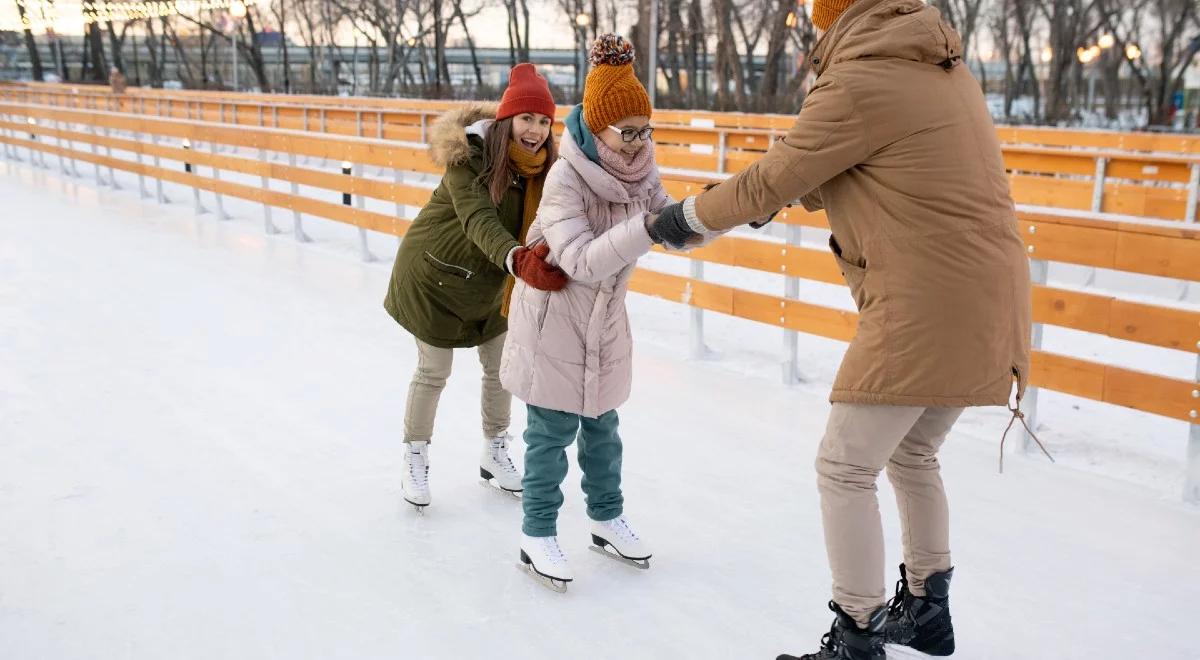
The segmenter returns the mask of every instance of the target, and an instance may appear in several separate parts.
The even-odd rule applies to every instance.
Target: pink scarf
[[[627,160],[625,155],[610,148],[598,138],[595,142],[602,168],[624,184],[631,193],[638,188],[640,184],[657,171],[656,166],[653,142],[648,142],[631,160]]]

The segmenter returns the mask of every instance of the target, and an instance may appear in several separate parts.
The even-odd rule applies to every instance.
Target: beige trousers
[[[826,545],[833,581],[833,599],[864,628],[871,613],[885,602],[885,566],[884,541],[876,490],[877,476],[885,466],[895,491],[903,534],[903,553],[912,593],[925,596],[924,581],[930,575],[950,568],[949,512],[936,454],[963,409],[841,404],[834,403],[816,462]]]
[[[451,373],[454,350],[429,345],[417,339],[418,366],[410,385],[405,412],[405,442],[422,441],[430,442],[433,435],[435,417],[439,400],[447,380]],[[493,437],[508,431],[511,415],[511,395],[502,387],[499,373],[505,337],[503,334],[477,347],[483,371],[481,398],[482,426],[485,437]]]

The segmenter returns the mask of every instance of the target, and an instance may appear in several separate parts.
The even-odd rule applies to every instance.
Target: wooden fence
[[[223,122],[181,117],[165,108],[183,109],[184,103],[161,98],[164,116],[121,103],[119,111],[0,100],[0,140],[6,158],[17,158],[80,177],[80,162],[91,166],[98,184],[115,185],[115,169],[136,174],[142,194],[163,201],[162,181],[191,187],[197,213],[205,211],[201,193],[207,193],[221,215],[225,196],[262,204],[265,231],[276,232],[272,211],[286,210],[292,217],[295,237],[302,240],[305,215],[358,226],[366,249],[366,229],[402,237],[410,222],[403,207],[421,206],[429,197],[430,188],[401,182],[405,172],[440,173],[422,145],[401,145],[389,139],[277,127],[297,120],[293,106],[278,106],[280,122],[259,122],[275,108],[223,117]],[[1200,352],[1200,313],[1181,304],[1140,302],[1092,292],[1046,286],[1049,261],[1200,282],[1200,227],[1175,222],[1119,221],[1088,214],[1063,214],[1022,210],[1018,217],[1034,273],[1035,352],[1032,385],[1192,423],[1186,498],[1200,502],[1200,361],[1195,379],[1174,378],[1040,350],[1040,327],[1051,325],[1179,351],[1193,361]],[[792,207],[782,212],[775,221],[789,229],[787,242],[731,236],[681,257],[693,266],[690,278],[639,268],[632,282],[633,291],[692,306],[694,315],[713,311],[782,328],[790,342],[784,377],[794,374],[797,361],[795,332],[848,341],[856,333],[856,313],[797,300],[799,280],[844,284],[831,253],[799,244],[796,228],[829,228],[824,215]],[[706,262],[780,275],[783,295],[770,295],[702,279]],[[718,176],[666,174],[663,181],[676,198],[693,193]],[[325,201],[301,194],[300,186],[351,194],[354,206]],[[395,204],[392,213],[365,208],[366,198]],[[363,175],[366,167],[390,171],[392,181]],[[229,179],[231,172],[256,178],[254,185]],[[289,192],[268,188],[271,181],[288,184]],[[1036,413],[1036,388],[1027,401]],[[343,174],[341,160],[351,169]]]
[[[1015,201],[1021,204],[1140,217],[1196,222],[1200,206],[1200,137],[1193,136],[1012,128],[999,128]],[[94,87],[51,84],[0,86],[0,100],[226,123],[421,143],[425,143],[429,124],[457,102],[243,94],[195,91],[186,92],[140,89],[119,96]],[[655,114],[658,163],[664,167],[722,175],[734,174],[760,158],[774,140],[783,136],[794,118],[780,115],[750,115],[735,113],[660,111]],[[566,116],[567,107],[560,107],[559,116]]]

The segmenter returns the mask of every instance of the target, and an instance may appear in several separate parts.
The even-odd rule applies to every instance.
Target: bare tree
[[[588,68],[588,40],[587,25],[581,25],[578,19],[579,16],[587,16],[584,0],[559,0],[558,5],[562,10],[573,35],[575,52],[575,79],[573,93],[575,101],[581,96],[586,73]]]
[[[271,3],[271,10],[277,22],[279,31],[279,45],[282,62],[282,91],[286,94],[292,92],[291,76],[286,27],[287,23],[287,6],[291,0],[277,0]]]
[[[482,88],[483,84],[482,70],[478,58],[474,41],[472,37],[467,18],[472,17],[478,13],[481,9],[475,9],[468,14],[463,10],[461,0],[453,0],[454,11],[450,23],[456,18],[459,22],[464,34],[465,41],[469,51],[477,86]]]
[[[806,12],[796,10],[796,6],[789,0],[777,0],[768,27],[768,43],[762,84],[759,97],[761,101],[760,111],[783,112],[789,113],[798,111],[799,101],[792,98],[808,74],[808,58],[804,57],[794,73],[787,68],[787,47],[794,42],[798,53],[807,53],[815,43],[815,32]],[[792,74],[790,84],[787,74]]]
[[[1050,63],[1046,83],[1046,98],[1045,117],[1048,122],[1055,123],[1070,120],[1074,114],[1070,98],[1072,89],[1078,90],[1082,72],[1074,55],[1078,47],[1095,34],[1101,25],[1105,24],[1108,20],[1099,7],[1099,0],[1038,0],[1041,10],[1049,25],[1049,44],[1054,56]],[[1071,73],[1076,76],[1075,85],[1068,77]]]
[[[35,81],[44,81],[44,74],[42,64],[36,41],[33,34],[31,22],[33,20],[27,14],[24,0],[15,0],[19,16],[23,26],[24,39],[27,50],[30,63],[32,76]]]
[[[714,74],[718,82],[716,108],[725,111],[746,107],[746,92],[744,72],[732,31],[734,7],[732,0],[714,0],[714,13],[718,25],[716,58],[714,65]],[[734,95],[729,94],[732,85]]]
[[[1184,73],[1200,49],[1200,18],[1195,0],[1151,0],[1147,8],[1157,27],[1158,58],[1156,63],[1148,62],[1146,57],[1131,58],[1131,68],[1141,84],[1150,125],[1167,125],[1174,110],[1174,96],[1182,87]],[[1185,32],[1190,24],[1198,31],[1188,39]]]
[[[508,32],[510,56],[510,62],[514,66],[519,62],[529,61],[529,49],[530,16],[527,0],[505,0],[505,4],[508,14]],[[522,31],[522,20],[525,22]]]

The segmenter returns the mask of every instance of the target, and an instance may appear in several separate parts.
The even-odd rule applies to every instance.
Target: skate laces
[[[899,616],[903,613],[905,597],[909,592],[906,578],[902,577],[896,583],[894,596],[888,601],[887,606],[889,616]]]
[[[540,541],[546,556],[553,564],[566,564],[566,557],[558,543],[556,537],[551,536],[549,537],[543,537]]]
[[[429,467],[425,454],[423,452],[410,450],[408,454],[408,468],[409,474],[415,486],[422,489],[426,487]]]
[[[626,520],[624,516],[620,516],[606,523],[606,525],[622,536],[623,540],[635,542],[641,540]]]
[[[510,474],[516,474],[517,470],[508,453],[507,449],[512,436],[506,433],[490,438],[493,460],[504,470]]]

